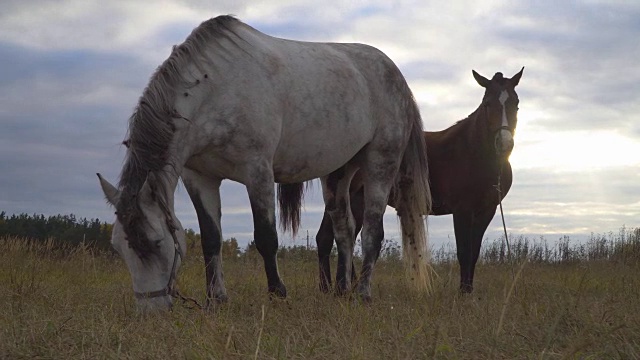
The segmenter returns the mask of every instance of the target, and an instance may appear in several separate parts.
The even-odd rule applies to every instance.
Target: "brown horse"
[[[517,124],[518,96],[515,91],[523,72],[524,68],[510,79],[497,72],[490,81],[472,70],[474,78],[485,90],[482,102],[478,108],[465,119],[442,131],[424,133],[427,146],[427,153],[432,196],[432,215],[453,215],[458,260],[460,264],[460,291],[467,293],[472,292],[474,272],[484,234],[496,211],[500,196],[504,197],[512,185],[512,171],[508,158],[513,148],[513,135]],[[320,273],[320,289],[327,293],[331,287],[330,258],[334,238],[331,220],[326,211],[316,238]],[[356,235],[361,228],[364,206],[362,186],[355,177],[351,187],[351,208],[356,224]],[[341,285],[346,281],[339,276],[344,273],[345,264],[340,261],[343,257],[339,255],[336,283]],[[392,195],[388,205],[395,207],[395,202]],[[500,176],[500,194],[497,188]]]

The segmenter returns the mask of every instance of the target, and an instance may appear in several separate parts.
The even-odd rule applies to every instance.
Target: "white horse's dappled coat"
[[[224,178],[246,184],[253,214],[256,245],[264,260],[269,292],[282,296],[287,295],[276,264],[277,234],[275,225],[274,182],[295,183],[333,174],[333,191],[325,192],[325,198],[342,218],[344,238],[352,238],[353,224],[348,213],[348,185],[353,172],[360,168],[365,172],[366,204],[363,243],[370,252],[365,254],[367,273],[360,287],[360,294],[368,299],[370,275],[382,238],[382,217],[391,187],[396,183],[411,198],[400,212],[413,229],[405,229],[416,250],[416,259],[424,252],[426,237],[420,215],[429,212],[424,208],[429,202],[426,161],[419,114],[406,82],[393,62],[377,49],[361,44],[314,43],[279,39],[264,34],[230,16],[222,16],[201,23],[157,70],[144,92],[130,121],[127,158],[117,188],[100,178],[107,200],[116,207],[117,218],[112,240],[114,246],[124,258],[132,275],[134,290],[143,309],[170,303],[174,258],[185,253],[182,229],[173,211],[173,194],[180,176],[193,202],[199,219],[206,269],[208,299],[226,300],[220,256],[221,238],[219,185]]]

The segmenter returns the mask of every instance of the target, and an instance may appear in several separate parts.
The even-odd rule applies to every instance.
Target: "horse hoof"
[[[225,294],[219,294],[214,296],[214,300],[216,304],[223,304],[228,302],[228,296]]]
[[[223,291],[219,292],[213,292],[213,294],[209,293],[208,292],[207,297],[204,306],[205,309],[212,309],[217,305],[223,304],[227,303],[229,299],[227,293],[226,295],[226,291]]]
[[[268,289],[270,296],[278,298],[286,298],[287,296],[287,291],[285,285],[282,283],[280,283],[276,285],[270,285]]]
[[[322,293],[328,293],[330,292],[332,288],[332,284],[330,280],[326,277],[324,276],[320,276],[319,281],[319,288]]]
[[[351,293],[351,289],[344,284],[338,284],[335,288],[334,295],[337,297],[344,297]]]
[[[463,284],[465,285],[461,285],[459,291],[462,294],[471,294],[473,291],[473,286],[471,285]]]

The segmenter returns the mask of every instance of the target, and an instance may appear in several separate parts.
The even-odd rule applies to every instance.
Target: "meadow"
[[[317,267],[313,251],[300,248],[281,252],[279,265],[290,296],[285,300],[269,300],[261,258],[253,250],[224,260],[225,278],[231,302],[205,311],[177,302],[173,311],[145,316],[136,314],[129,274],[123,262],[115,255],[83,245],[63,245],[54,241],[32,241],[12,237],[0,238],[0,358],[7,359],[359,359],[640,359],[640,231],[622,229],[620,233],[594,237],[587,243],[573,245],[568,237],[553,245],[520,237],[513,240],[510,258],[502,241],[485,242],[482,262],[476,270],[475,292],[470,295],[458,294],[458,264],[449,249],[435,250],[437,280],[432,295],[417,293],[405,285],[403,268],[394,247],[387,247],[374,272],[373,304],[362,304],[355,300],[321,293],[317,290]],[[178,274],[181,292],[202,300],[204,289],[204,271],[199,251],[192,251]]]

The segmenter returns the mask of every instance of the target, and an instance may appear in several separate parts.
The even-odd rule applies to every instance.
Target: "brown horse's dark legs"
[[[319,287],[322,292],[327,293],[329,292],[332,286],[331,281],[330,256],[333,247],[334,237],[331,219],[329,214],[325,212],[319,229],[316,238],[319,267]]]
[[[460,266],[460,291],[463,293],[471,293],[473,290],[473,281],[475,268],[480,252],[482,240],[485,232],[495,213],[495,207],[484,209],[478,212],[458,212],[454,213],[454,225],[457,249],[457,255]]]
[[[472,280],[472,268],[473,258],[472,239],[471,235],[473,231],[472,225],[473,223],[473,214],[470,212],[457,212],[453,214],[454,227],[457,251],[457,256],[460,267],[460,291],[463,293],[471,293],[473,289]]]
[[[470,279],[471,289],[473,289],[473,282],[475,269],[480,253],[482,241],[486,230],[495,214],[496,210],[496,206],[490,206],[492,207],[478,210],[473,218],[472,228],[473,230],[471,237],[471,246],[472,256],[470,270]]]

